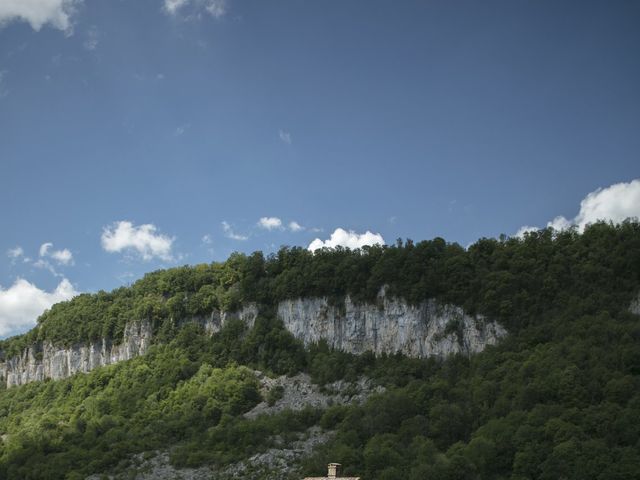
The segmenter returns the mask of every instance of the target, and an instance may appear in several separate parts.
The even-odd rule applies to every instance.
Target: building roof
[[[302,480],[361,480],[361,478],[359,477],[306,477]]]
[[[302,480],[360,480],[360,477],[343,477],[339,475],[341,468],[341,464],[337,463],[328,463],[328,472],[327,476],[323,477],[306,477]]]

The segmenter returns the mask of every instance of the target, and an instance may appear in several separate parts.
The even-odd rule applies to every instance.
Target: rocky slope
[[[100,480],[106,477],[112,480],[134,479],[139,480],[228,480],[240,478],[251,479],[258,478],[268,480],[284,480],[291,477],[301,459],[311,454],[316,447],[325,443],[333,436],[334,432],[322,430],[318,425],[298,434],[295,439],[287,441],[280,437],[271,438],[275,446],[251,456],[247,459],[218,469],[213,466],[204,466],[197,468],[176,468],[170,464],[170,449],[135,455],[130,459],[130,463],[125,472],[120,474],[108,473],[91,475],[85,480]],[[382,393],[385,389],[364,376],[353,382],[339,381],[326,385],[323,390],[317,385],[313,384],[309,375],[301,373],[292,377],[283,376],[271,378],[256,370],[260,385],[261,394],[265,399],[273,388],[282,388],[282,397],[272,404],[264,401],[243,415],[247,418],[254,419],[261,415],[272,415],[287,410],[298,411],[308,407],[324,409],[331,405],[362,404],[373,394]]]
[[[324,340],[333,348],[356,354],[372,351],[377,355],[385,353],[390,354],[399,352],[414,357],[445,356],[458,353],[469,354],[481,351],[488,345],[494,345],[507,332],[502,326],[479,315],[468,315],[459,306],[438,304],[434,299],[412,306],[401,299],[388,297],[383,288],[375,303],[356,304],[348,296],[343,305],[334,306],[325,298],[308,298],[288,300],[279,303],[277,311],[286,328],[296,337],[308,344]],[[9,387],[48,378],[59,379],[145,354],[152,341],[152,328],[147,321],[135,321],[126,326],[122,343],[114,345],[110,339],[103,339],[99,342],[62,348],[47,343],[26,349],[20,356],[11,358],[0,364],[0,379]],[[212,312],[210,316],[187,319],[180,323],[194,322],[200,324],[209,335],[217,332],[230,318],[239,318],[251,328],[259,312],[256,304],[250,304],[238,312]]]

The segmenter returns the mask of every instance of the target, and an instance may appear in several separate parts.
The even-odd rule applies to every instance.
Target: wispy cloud
[[[298,232],[304,230],[305,228],[297,222],[295,221],[291,221],[288,225],[289,230],[293,232]]]
[[[53,265],[47,260],[43,258],[40,258],[32,264],[34,267],[49,271],[54,277],[63,277],[63,275],[57,271]]]
[[[95,50],[99,43],[99,39],[100,35],[98,30],[96,26],[91,26],[87,31],[85,41],[83,42],[83,46],[86,50],[91,51]]]
[[[48,24],[71,35],[73,25],[72,18],[76,12],[79,5],[83,3],[83,0],[2,0],[0,3],[0,27],[8,23],[15,21],[24,21],[29,23],[34,30],[39,31],[44,25]]]
[[[212,236],[209,234],[205,234],[202,238],[201,240],[204,245],[211,245],[213,242]]]
[[[202,237],[201,242],[203,247],[204,246],[209,254],[212,255],[215,253],[213,246],[214,243],[212,235],[208,234],[206,234]]]
[[[220,18],[227,13],[227,4],[226,0],[164,0],[164,8],[165,12],[172,16],[180,16],[188,20],[201,18],[203,14],[216,18]]]
[[[352,249],[360,248],[364,246],[377,244],[384,245],[385,243],[382,235],[368,231],[362,234],[358,234],[352,230],[347,231],[341,228],[338,228],[332,233],[330,238],[324,241],[318,238],[317,238],[309,245],[308,250],[313,251],[326,247],[335,247],[340,246]]]
[[[17,247],[7,250],[7,255],[10,259],[14,259],[14,260],[24,255],[24,251],[22,247],[20,246],[15,246]]]
[[[120,221],[103,228],[101,239],[101,243],[104,250],[111,253],[122,252],[132,252],[140,256],[143,260],[147,261],[156,258],[166,261],[171,261],[174,259],[172,249],[174,238],[160,233],[155,225],[151,224],[145,224],[138,226],[129,221]]]
[[[283,130],[279,130],[279,137],[281,141],[288,145],[292,145],[292,138],[291,133]]]
[[[73,265],[73,257],[72,253],[69,249],[65,248],[61,250],[52,250],[53,245],[50,241],[41,245],[39,251],[39,257],[49,257],[56,261],[60,265]]]
[[[247,235],[242,235],[235,232],[234,231],[231,226],[227,221],[222,221],[221,223],[223,230],[224,233],[226,237],[231,239],[240,241],[244,241],[248,240],[249,236]]]
[[[515,236],[518,237],[524,237],[526,233],[533,232],[539,230],[539,227],[529,226],[530,225],[526,225],[519,228]]]
[[[257,226],[263,229],[270,230],[278,229],[282,229],[282,219],[275,217],[261,217],[257,223]]]
[[[190,124],[187,123],[179,126],[175,128],[174,135],[177,136],[181,136],[190,128]]]

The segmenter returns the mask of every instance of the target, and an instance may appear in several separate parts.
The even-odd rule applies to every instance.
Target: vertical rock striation
[[[145,354],[152,342],[153,332],[149,321],[133,321],[126,325],[121,343],[115,344],[107,337],[98,342],[76,345],[67,348],[55,346],[48,342],[25,349],[21,355],[0,363],[0,381],[4,381],[8,387],[49,379],[57,380],[69,377],[77,373],[86,373],[96,368],[130,359]],[[209,316],[184,319],[181,324],[192,322],[201,325],[208,334],[212,334],[220,330],[227,320],[239,319],[252,328],[259,311],[255,304],[250,304],[236,312],[222,312],[215,309]]]
[[[238,311],[227,312],[215,310],[208,316],[193,317],[180,322],[182,324],[195,323],[201,326],[207,334],[211,335],[218,332],[228,320],[240,320],[246,324],[249,329],[253,327],[254,324],[259,312],[257,304],[253,303],[250,303]]]
[[[432,299],[417,305],[411,305],[401,299],[388,297],[382,288],[376,303],[356,304],[347,296],[343,305],[334,306],[325,298],[305,298],[281,301],[276,310],[284,325],[293,335],[307,344],[324,340],[333,348],[356,354],[372,351],[377,355],[399,353],[414,357],[445,356],[458,353],[469,354],[481,351],[488,345],[494,344],[507,333],[502,326],[479,315],[468,315],[460,307],[440,304]],[[126,326],[122,342],[116,345],[108,338],[98,342],[64,348],[47,343],[28,348],[20,355],[0,364],[0,379],[9,387],[46,379],[62,379],[78,373],[86,373],[98,367],[112,364],[145,354],[152,342],[153,330],[148,321],[132,321]],[[237,312],[213,311],[210,315],[185,319],[178,324],[195,323],[201,325],[207,334],[217,333],[230,319],[240,319],[251,329],[258,315],[258,306],[250,303]]]
[[[468,315],[460,307],[440,304],[433,300],[426,301],[418,305],[411,305],[400,299],[387,297],[382,289],[376,304],[356,304],[347,296],[343,308],[330,305],[326,298],[308,298],[283,301],[279,304],[278,313],[286,328],[307,345],[324,340],[333,348],[356,354],[372,351],[377,355],[400,353],[414,357],[445,356],[458,353],[469,354],[481,351],[488,345],[493,345],[507,333],[502,326],[479,315]]]
[[[115,363],[133,358],[146,352],[151,343],[152,333],[151,325],[146,321],[137,321],[128,323],[125,329],[122,343],[115,345],[108,339],[86,345],[77,345],[67,348],[56,347],[49,342],[43,343],[40,349],[36,346],[25,349],[22,355],[8,359],[5,363],[0,363],[0,376],[5,380],[7,387],[25,384],[34,381],[38,381],[50,378],[55,380],[65,378],[78,373],[86,373],[98,367]]]

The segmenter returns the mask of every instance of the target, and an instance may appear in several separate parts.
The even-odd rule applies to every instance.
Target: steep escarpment
[[[308,345],[323,340],[332,348],[354,354],[360,354],[369,351],[377,355],[401,353],[411,357],[422,358],[434,356],[443,357],[458,353],[469,354],[481,351],[488,345],[494,345],[507,332],[499,323],[488,320],[480,315],[468,315],[458,306],[441,304],[434,300],[428,300],[414,306],[398,298],[389,298],[382,289],[376,303],[355,303],[347,296],[343,305],[337,306],[331,305],[327,298],[318,298],[287,300],[279,303],[278,314],[287,329],[296,337]]]
[[[39,343],[25,349],[21,355],[9,358],[4,362],[0,362],[0,381],[4,381],[8,387],[49,379],[57,380],[69,377],[77,373],[86,373],[96,368],[127,360],[146,353],[152,343],[153,331],[150,321],[142,320],[126,324],[121,342],[115,343],[109,338],[104,338],[99,341],[65,347],[56,346],[49,342]],[[240,319],[251,329],[258,313],[256,305],[252,304],[236,312],[222,312],[215,309],[210,315],[183,319],[179,324],[195,323],[203,327],[204,331],[210,334],[217,333],[230,319]]]
[[[152,332],[149,322],[145,321],[136,321],[128,324],[125,329],[122,343],[113,345],[110,339],[104,339],[100,342],[63,348],[57,347],[48,342],[27,348],[20,356],[14,357],[0,364],[0,375],[8,387],[49,379],[56,380],[66,378],[77,373],[86,373],[96,368],[126,360],[145,353],[151,344]]]
[[[347,295],[343,305],[332,305],[327,298],[303,298],[278,302],[277,314],[287,330],[306,345],[324,340],[334,349],[349,353],[360,354],[371,350],[375,355],[401,353],[411,357],[424,358],[433,356],[442,357],[458,353],[469,354],[481,351],[488,345],[494,345],[507,332],[502,326],[479,315],[467,315],[461,307],[440,304],[433,299],[413,306],[402,299],[388,297],[383,287],[375,303],[356,303]],[[153,341],[153,330],[149,321],[133,321],[126,325],[122,342],[116,344],[107,338],[84,345],[76,345],[66,348],[58,347],[49,342],[27,348],[21,355],[0,363],[0,377],[9,387],[46,379],[62,379],[78,373],[86,373],[96,368],[132,358],[145,353]],[[182,319],[179,324],[196,323],[208,334],[217,333],[229,319],[240,319],[248,328],[252,327],[259,312],[258,306],[252,303],[235,312],[214,311],[209,315]]]

